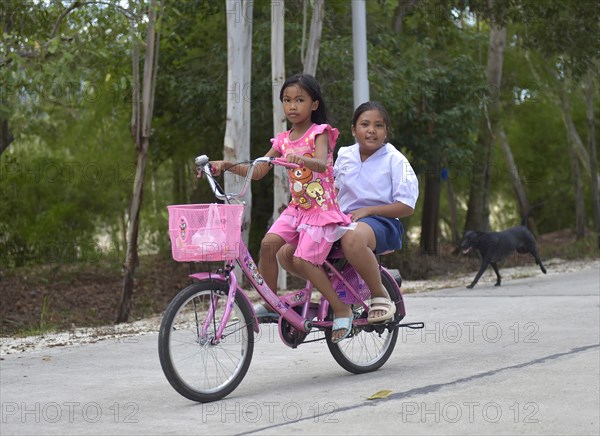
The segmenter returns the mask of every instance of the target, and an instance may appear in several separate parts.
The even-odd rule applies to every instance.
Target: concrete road
[[[333,359],[323,343],[306,344],[294,350],[282,345],[273,327],[265,329],[257,341],[251,368],[241,385],[227,399],[209,404],[195,404],[176,394],[163,376],[157,354],[157,334],[3,356],[0,368],[1,434],[144,434],[155,435],[178,434],[361,434],[376,435],[423,434],[456,435],[471,434],[600,435],[600,272],[598,267],[577,272],[510,280],[498,288],[482,283],[473,290],[458,288],[406,296],[408,314],[407,321],[425,321],[426,329],[419,331],[403,330],[391,359],[377,372],[359,376],[346,373]],[[386,398],[369,400],[370,395],[382,390],[392,391]]]

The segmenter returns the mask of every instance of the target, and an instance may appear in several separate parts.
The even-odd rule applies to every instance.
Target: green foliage
[[[2,12],[3,35],[0,56],[2,89],[0,119],[7,119],[14,141],[0,157],[0,247],[3,267],[31,263],[80,261],[109,251],[122,260],[129,201],[134,181],[135,152],[129,126],[131,114],[131,23],[117,0],[75,7],[51,33],[61,13],[73,3],[5,0]],[[486,89],[483,77],[490,19],[506,24],[509,29],[501,93],[502,120],[532,204],[545,202],[535,213],[541,232],[572,226],[573,208],[562,206],[573,201],[569,167],[565,163],[566,137],[559,112],[542,92],[544,83],[537,83],[523,55],[527,48],[544,81],[555,79],[542,62],[546,59],[559,59],[562,70],[576,74],[588,68],[598,52],[598,13],[589,0],[574,2],[524,0],[503,2],[451,0],[420,1],[412,8],[393,0],[367,1],[369,74],[371,99],[383,102],[393,121],[389,139],[407,155],[421,176],[446,165],[458,199],[459,217],[463,215],[470,184],[469,163],[476,151],[472,146],[481,116],[481,101],[498,96]],[[166,218],[166,204],[214,201],[206,184],[194,177],[193,158],[204,153],[215,159],[222,158],[226,111],[227,71],[226,7],[224,1],[164,0],[149,168],[145,188],[140,230],[141,252],[169,252]],[[352,144],[353,72],[351,3],[345,0],[327,0],[317,74],[328,106],[330,123],[340,130],[339,146]],[[271,12],[269,0],[259,0],[254,3],[252,83],[240,85],[242,97],[252,99],[251,156],[260,156],[268,150],[273,132],[270,52]],[[287,1],[285,21],[286,75],[302,71],[303,2]],[[272,177],[254,184],[251,246],[254,254],[272,213]],[[491,198],[506,223],[515,216],[512,188],[501,154],[496,152]],[[577,85],[571,89],[574,120],[581,133],[585,131],[585,115]],[[406,7],[402,33],[394,33],[393,25],[398,6]],[[442,195],[442,219],[449,207]],[[412,222],[418,222],[420,206]]]
[[[585,74],[591,69],[598,69],[594,63],[600,52],[600,26],[598,2],[594,0],[546,0],[542,2],[535,0],[522,0],[519,9],[513,9],[514,19],[517,23],[522,23],[526,30],[525,36],[521,38],[521,43],[525,48],[539,52],[545,58],[559,56],[564,68],[568,70],[576,77],[580,77]]]

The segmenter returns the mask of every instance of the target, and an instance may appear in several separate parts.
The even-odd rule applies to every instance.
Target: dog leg
[[[480,269],[471,284],[466,287],[470,289],[471,289],[476,285],[478,281],[489,265],[489,262],[483,261],[482,262]]]
[[[546,269],[543,264],[541,260],[537,254],[537,252],[534,256],[537,265],[538,264],[540,267],[542,272],[545,274],[547,273]]]
[[[497,281],[495,284],[495,286],[500,286],[501,284],[501,278],[496,262],[491,262],[491,265],[497,277]]]
[[[545,268],[539,256],[535,247],[530,247],[529,249],[529,253],[534,257],[536,264],[540,266],[542,272],[545,274],[547,273]]]

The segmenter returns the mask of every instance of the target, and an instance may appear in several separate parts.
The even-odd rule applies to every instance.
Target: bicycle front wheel
[[[380,368],[391,356],[398,338],[398,326],[389,327],[382,325],[369,325],[365,327],[354,327],[350,337],[337,343],[331,342],[331,330],[325,332],[326,341],[330,352],[338,364],[348,371],[357,374],[371,372]],[[394,304],[401,298],[398,290],[386,275],[382,275],[382,282]],[[355,308],[355,317],[359,318],[368,316],[361,305]]]
[[[218,400],[226,396],[236,388],[247,373],[253,353],[254,342],[251,309],[240,294],[236,295],[231,314],[220,339],[216,341],[216,333],[222,321],[227,301],[227,288],[224,281],[216,280],[206,280],[191,285],[184,289],[175,297],[166,310],[160,327],[158,345],[160,362],[165,376],[174,389],[183,396],[196,402],[209,402]]]

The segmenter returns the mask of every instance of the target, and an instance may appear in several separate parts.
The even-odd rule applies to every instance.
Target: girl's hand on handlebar
[[[287,158],[287,162],[296,164],[302,166],[304,166],[306,163],[305,157],[300,155],[294,154],[289,154],[285,157]]]
[[[220,176],[222,172],[223,172],[227,169],[225,168],[226,162],[224,161],[211,161],[210,164],[211,174],[215,177],[216,177]]]

